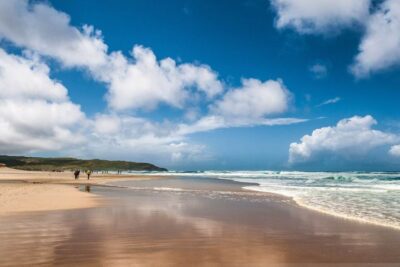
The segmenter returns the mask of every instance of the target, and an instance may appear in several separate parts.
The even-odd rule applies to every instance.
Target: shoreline
[[[293,201],[298,207],[303,208],[326,215],[347,220],[359,223],[366,224],[388,228],[393,229],[400,232],[400,226],[396,226],[389,223],[382,222],[370,220],[362,218],[344,214],[328,210],[321,209],[308,205],[304,203],[300,200],[295,197],[279,193],[260,190],[249,188],[248,182],[239,181],[232,179],[213,177],[203,176],[211,179],[215,179],[223,181],[233,181],[237,183],[242,184],[241,188],[245,191],[250,192],[255,192],[262,193],[267,195],[281,197]],[[158,174],[161,176],[166,178],[177,177],[184,177],[184,175],[176,175],[176,176],[169,174]],[[257,186],[262,186],[255,182],[250,182]]]
[[[87,180],[83,174],[77,181],[73,177],[73,173],[68,171],[62,172],[28,171],[14,169],[3,167],[0,171],[0,189],[0,216],[5,215],[22,212],[79,209],[101,206],[104,199],[91,192],[90,194],[81,191],[78,187],[88,185],[121,188],[128,188],[123,186],[111,185],[109,183],[134,180],[139,181],[162,178],[181,177],[179,176],[156,174],[92,174],[91,180]],[[319,209],[303,203],[294,197],[289,196],[282,194],[249,188],[247,183],[228,179],[211,177],[215,179],[223,181],[234,181],[240,184],[241,189],[245,192],[257,192],[270,197],[280,197],[294,202],[299,208],[303,208],[326,215],[343,219],[355,222],[388,228],[400,231],[400,227],[370,220],[347,215],[327,210]],[[55,197],[66,200],[58,204],[51,200]],[[154,187],[153,191],[161,191],[169,187]],[[57,195],[53,194],[57,191]]]
[[[295,197],[289,196],[286,195],[273,192],[264,191],[258,190],[251,188],[247,188],[247,186],[244,186],[243,189],[250,191],[262,193],[266,193],[275,195],[289,199],[293,201],[300,207],[303,208],[334,217],[356,222],[366,224],[388,228],[400,231],[400,226],[397,226],[391,225],[387,223],[369,220],[368,219],[360,218],[354,216],[343,214],[332,211],[316,208],[310,205],[308,205],[304,203],[300,200]]]

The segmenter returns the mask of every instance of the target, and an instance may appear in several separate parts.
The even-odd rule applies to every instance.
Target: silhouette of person
[[[76,180],[77,179],[79,178],[80,170],[75,170],[74,175]]]
[[[90,178],[91,173],[92,175],[92,171],[90,170],[86,170],[87,177],[88,181]]]

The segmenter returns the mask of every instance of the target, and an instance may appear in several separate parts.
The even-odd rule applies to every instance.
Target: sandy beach
[[[75,180],[72,172],[50,172],[28,171],[19,170],[8,168],[0,168],[0,216],[18,212],[39,211],[62,210],[94,207],[100,205],[102,201],[98,196],[79,191],[77,187],[80,185],[100,185],[108,182],[129,179],[149,179],[143,177],[135,176],[107,174],[100,174],[94,173],[88,181],[85,174],[81,174],[79,179]]]
[[[400,259],[398,248],[400,241],[400,231],[384,227],[338,218],[303,208],[290,199],[280,196],[249,191],[241,189],[249,184],[207,178],[167,177],[160,179],[146,179],[142,177],[131,179],[105,175],[90,181],[90,186],[80,180],[79,191],[73,186],[59,183],[70,183],[72,179],[67,173],[46,173],[48,177],[40,178],[43,174],[35,173],[31,174],[6,169],[1,181],[14,180],[8,178],[25,177],[36,184],[19,184],[1,183],[2,199],[14,202],[13,211],[33,211],[33,202],[18,208],[17,204],[23,200],[29,203],[31,198],[41,202],[42,208],[33,212],[21,212],[0,216],[0,266],[29,266],[33,265],[58,266],[342,266],[398,266]],[[114,186],[98,186],[106,182]],[[50,204],[45,202],[59,202],[64,204]],[[16,196],[16,192],[26,192]],[[69,197],[76,199],[70,202]]]
[[[0,267],[56,266],[69,267],[400,267],[400,0],[118,0],[112,1],[0,0]]]

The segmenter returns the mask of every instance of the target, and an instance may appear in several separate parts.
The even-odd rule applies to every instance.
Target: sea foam
[[[341,217],[377,224],[388,226],[400,229],[400,173],[396,172],[311,172],[289,171],[206,171],[202,172],[175,172],[161,173],[159,175],[193,177],[205,177],[232,180],[237,182],[254,183],[254,186],[246,186],[245,189],[256,191],[273,193],[292,198],[300,205],[304,206],[311,209]]]

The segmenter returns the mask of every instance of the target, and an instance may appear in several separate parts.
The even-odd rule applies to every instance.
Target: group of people
[[[75,179],[78,179],[80,174],[80,170],[78,169],[74,171],[74,175]],[[91,173],[92,175],[92,170],[88,170],[90,169],[86,170],[85,171],[86,176],[87,174],[87,178],[89,181],[90,177]]]
[[[92,170],[88,169],[83,172],[87,175],[87,179],[89,180],[91,175],[93,172]],[[74,172],[74,175],[75,179],[79,179],[79,176],[81,171],[80,169],[76,169]],[[122,174],[122,170],[117,170],[117,174]],[[100,173],[105,174],[103,173],[108,173],[108,170],[104,170]],[[98,173],[98,171],[95,172]]]

